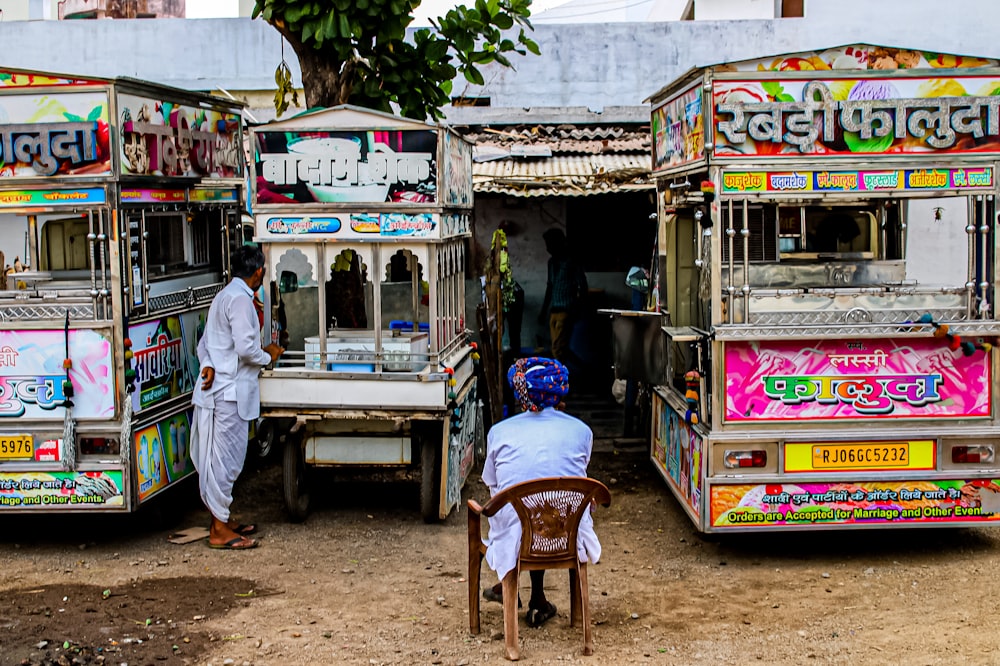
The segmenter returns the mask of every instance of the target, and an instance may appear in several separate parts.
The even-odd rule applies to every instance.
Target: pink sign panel
[[[727,344],[725,352],[726,384],[726,421],[836,420],[882,418],[953,418],[986,417],[990,416],[991,392],[990,359],[988,353],[978,348],[968,357],[961,349],[952,351],[942,339],[928,338],[888,340],[763,341]]]
[[[63,419],[66,400],[62,383],[67,375],[63,365],[66,354],[67,337],[63,330],[0,330],[0,421],[11,418],[44,419]],[[69,355],[72,365],[69,374],[74,390],[74,418],[112,418],[115,412],[113,361],[110,341],[105,333],[88,329],[70,329],[68,337]]]

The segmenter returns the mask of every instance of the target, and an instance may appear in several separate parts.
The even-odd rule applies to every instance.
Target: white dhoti
[[[233,486],[244,465],[248,443],[248,422],[238,416],[237,403],[207,395],[207,401],[214,401],[214,406],[194,406],[193,420],[190,438],[190,451],[192,460],[199,475],[199,486],[201,498],[213,517],[223,522],[229,521]]]

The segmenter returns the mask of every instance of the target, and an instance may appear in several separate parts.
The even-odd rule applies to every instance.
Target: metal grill
[[[855,308],[851,310],[834,310],[791,312],[751,312],[749,324],[766,326],[801,325],[888,324],[902,324],[915,321],[926,313],[930,313],[935,321],[952,323],[958,321],[966,321],[966,311],[962,309],[900,310],[869,310]]]
[[[728,325],[716,327],[712,333],[717,340],[736,340],[782,338],[837,338],[854,337],[858,338],[897,337],[927,337],[931,330],[931,326],[919,326],[896,324],[871,324],[812,325],[799,323],[779,325]],[[955,324],[949,323],[951,332],[963,336],[993,336],[1000,335],[1000,322],[988,321],[965,321]]]
[[[63,304],[32,304],[18,303],[16,304],[0,304],[0,321],[8,322],[12,321],[41,320],[62,320],[68,312],[70,318],[74,320],[96,320],[94,308],[92,303]]]
[[[218,292],[225,286],[219,282],[211,285],[159,295],[150,299],[150,310],[155,311],[177,308],[192,304],[210,302]]]

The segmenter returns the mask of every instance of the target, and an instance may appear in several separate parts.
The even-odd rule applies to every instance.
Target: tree
[[[406,30],[421,0],[256,0],[253,17],[260,17],[278,30],[291,46],[299,60],[307,107],[325,107],[348,103],[389,112],[395,104],[403,116],[420,120],[443,118],[440,108],[449,103],[453,79],[460,73],[472,84],[484,85],[484,79],[479,67],[491,63],[513,68],[508,54],[540,53],[537,44],[526,36],[526,29],[530,30],[530,0],[475,0],[475,7],[458,6],[432,22],[435,29],[418,28],[408,40]],[[287,96],[295,94],[287,64],[280,63],[276,72],[277,91],[274,102],[280,115],[288,107]],[[519,30],[514,38],[513,27]]]

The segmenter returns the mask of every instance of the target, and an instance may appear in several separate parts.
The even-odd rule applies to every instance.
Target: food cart
[[[263,372],[260,385],[262,417],[284,425],[283,476],[286,507],[292,520],[304,520],[309,508],[311,467],[365,468],[404,477],[419,472],[421,515],[427,522],[442,519],[456,506],[482,440],[482,418],[475,371],[478,354],[465,325],[466,240],[470,235],[472,195],[471,146],[451,129],[350,106],[339,106],[252,128],[256,237],[265,251],[269,284],[265,312],[272,339],[288,349],[275,366]]]
[[[854,44],[821,52],[799,53],[694,69],[652,96],[653,166],[658,192],[659,236],[652,288],[660,311],[667,369],[653,393],[652,461],[695,526],[705,532],[989,524],[1000,519],[1000,416],[993,391],[997,369],[997,162],[1000,157],[1000,64],[996,60]]]
[[[0,511],[132,511],[194,472],[188,453],[191,411],[190,396],[198,370],[195,348],[211,299],[226,284],[229,249],[244,240],[239,222],[244,156],[241,106],[230,101],[130,79],[106,79],[0,70],[0,261],[5,273],[0,289]]]

